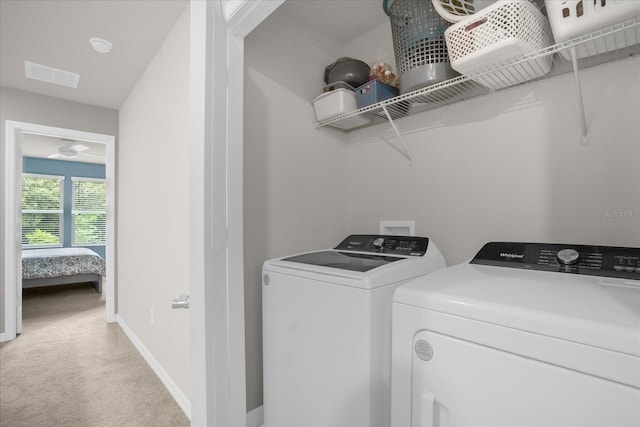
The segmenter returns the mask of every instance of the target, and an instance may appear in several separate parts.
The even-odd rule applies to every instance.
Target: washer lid
[[[366,272],[372,269],[407,258],[378,255],[344,252],[329,250],[327,251],[311,252],[284,258],[281,260],[324,267],[327,267],[362,272]]]
[[[394,296],[394,302],[431,310],[560,339],[633,355],[640,356],[640,281],[614,278],[527,270],[483,265],[461,264],[413,280],[397,289]]]
[[[395,284],[444,268],[445,264],[444,258],[434,243],[427,238],[410,236],[350,235],[334,249],[309,252],[265,261],[262,271],[270,271],[324,282],[370,290],[384,286]]]

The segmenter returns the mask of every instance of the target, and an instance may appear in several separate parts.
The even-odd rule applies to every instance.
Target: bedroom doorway
[[[105,249],[106,263],[106,282],[104,288],[106,292],[106,322],[115,322],[115,221],[114,217],[115,207],[115,136],[7,120],[6,124],[5,165],[5,240],[4,245],[5,259],[3,311],[4,331],[0,337],[2,342],[14,339],[22,330],[22,268],[21,253],[22,249],[21,228],[21,189],[23,167],[22,162],[22,143],[26,137],[38,136],[104,145],[105,171],[105,179],[107,186],[106,241]]]

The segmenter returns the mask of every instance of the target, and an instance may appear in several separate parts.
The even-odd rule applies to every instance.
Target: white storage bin
[[[640,1],[635,0],[544,0],[553,35],[556,43],[560,43],[628,20],[640,16]],[[576,50],[578,59],[599,54],[637,44],[638,40],[635,29],[631,28],[625,31],[621,31],[577,46]],[[571,58],[568,50],[564,50],[560,52],[565,59]]]
[[[500,0],[452,26],[445,31],[446,41],[452,68],[463,74],[471,75],[487,68],[552,45],[553,39],[549,22],[535,6],[526,0]],[[473,80],[493,89],[499,89],[542,76],[550,71],[552,63],[552,55],[547,55],[530,61],[512,66],[499,73],[494,73],[490,76],[473,77]]]
[[[321,121],[346,113],[356,110],[357,108],[355,92],[347,89],[340,88],[320,95],[312,101],[315,111],[317,121]]]

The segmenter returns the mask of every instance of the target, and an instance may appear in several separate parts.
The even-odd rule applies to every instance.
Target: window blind
[[[23,174],[22,183],[22,247],[62,246],[63,217],[63,189],[64,177],[29,174]]]
[[[72,215],[73,219],[72,234],[72,245],[100,245],[106,243],[106,184],[105,180],[81,178],[72,177]]]

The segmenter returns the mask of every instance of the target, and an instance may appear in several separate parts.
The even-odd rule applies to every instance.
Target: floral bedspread
[[[105,275],[105,264],[102,258],[92,250],[85,248],[52,248],[50,249],[34,249],[22,251],[22,279],[28,279],[47,278],[83,274],[94,274]]]

